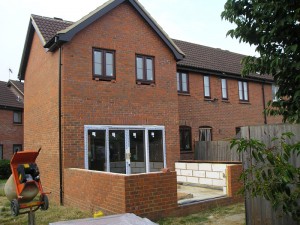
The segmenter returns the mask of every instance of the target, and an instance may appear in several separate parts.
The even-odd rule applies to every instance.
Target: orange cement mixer
[[[4,190],[6,197],[10,200],[11,204],[11,212],[14,217],[20,214],[28,213],[29,211],[20,212],[21,209],[30,209],[31,211],[35,211],[40,208],[43,210],[47,210],[49,206],[49,203],[47,195],[48,193],[43,192],[43,191],[40,179],[40,174],[37,165],[35,161],[41,149],[38,151],[28,151],[16,152],[13,156],[10,163],[12,174],[7,181],[5,185]],[[35,199],[40,192],[40,195],[38,200]]]

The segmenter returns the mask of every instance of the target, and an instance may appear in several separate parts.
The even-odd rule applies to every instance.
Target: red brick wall
[[[13,121],[13,113],[14,111],[0,109],[0,145],[3,145],[3,158],[6,159],[10,160],[12,156],[13,152],[13,145],[16,144],[21,144],[24,150],[23,141],[23,124],[14,124]]]
[[[64,151],[64,167],[84,168],[84,125],[165,125],[166,131],[167,166],[174,169],[174,162],[180,159],[179,146],[178,119],[178,101],[176,85],[176,63],[173,55],[160,38],[128,3],[124,3],[86,28],[75,36],[72,41],[64,45],[63,50],[63,127],[64,137],[63,141]],[[96,81],[92,79],[92,47],[115,50],[116,66],[116,82]],[[136,85],[135,64],[135,57],[136,53],[153,56],[155,57],[155,85]]]
[[[229,197],[238,197],[238,191],[242,188],[243,184],[239,179],[243,169],[242,166],[243,165],[227,165],[227,192]]]
[[[165,210],[174,210],[177,206],[177,193],[176,174],[175,172],[165,173],[159,173],[141,174],[126,176],[126,175],[92,171],[77,169],[65,169],[64,174],[64,179],[65,187],[64,191],[65,195],[65,205],[69,205],[94,212],[102,210],[107,214],[128,213],[134,213],[138,215],[146,215]]]
[[[217,98],[218,100],[213,102],[209,101],[205,101],[204,97],[203,82],[203,75],[194,73],[189,73],[189,79],[190,95],[178,95],[179,105],[179,121],[180,125],[186,125],[192,127],[192,139],[193,143],[199,140],[199,126],[208,126],[212,127],[212,140],[224,140],[235,137],[236,132],[234,128],[243,126],[264,124],[262,90],[262,84],[253,82],[248,82],[249,98],[249,103],[242,103],[239,101],[238,88],[238,81],[233,79],[227,79],[228,101],[222,101],[221,88],[221,78],[214,76],[210,76],[211,98]],[[266,103],[272,98],[271,85],[266,84],[265,89]],[[268,123],[280,123],[282,119],[278,117],[276,118],[268,118]],[[182,154],[180,159],[193,159],[193,153]]]
[[[44,189],[52,192],[51,197],[57,199],[59,195],[59,166],[58,155],[59,151],[58,144],[58,66],[58,52],[52,53],[48,52],[46,53],[37,34],[35,32],[34,36],[25,76],[25,96],[24,103],[25,107],[24,112],[24,141],[25,149],[32,150],[37,150],[39,147],[43,147],[37,161],[41,174],[41,179]]]

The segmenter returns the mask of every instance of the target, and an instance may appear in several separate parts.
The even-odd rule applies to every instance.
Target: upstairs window
[[[280,100],[279,99],[277,96],[277,91],[278,93],[279,87],[277,85],[273,84],[272,85],[272,98],[273,102],[276,101]]]
[[[13,113],[13,123],[18,124],[22,124],[22,112],[16,111],[14,112]]]
[[[110,80],[115,79],[115,52],[111,50],[97,49],[93,49],[93,77],[96,78],[104,80]]]
[[[212,128],[207,126],[202,126],[204,127],[199,127],[199,141],[211,141],[212,139]]]
[[[210,92],[210,78],[211,77],[207,76],[202,77],[204,78],[204,96],[205,98],[209,98],[211,97]]]
[[[239,98],[239,100],[244,101],[249,101],[248,86],[248,82],[242,81],[238,81]]]
[[[149,84],[154,83],[154,57],[150,56],[136,55],[136,77],[137,83],[142,83]]]
[[[179,72],[177,72],[177,91],[180,93],[189,93],[189,78],[187,73]]]
[[[187,126],[180,126],[180,150],[183,151],[191,151],[192,149],[191,142],[192,144],[191,131],[191,127]]]
[[[228,95],[227,84],[227,80],[225,79],[221,79],[221,83],[222,93],[222,99],[224,100],[228,100]]]

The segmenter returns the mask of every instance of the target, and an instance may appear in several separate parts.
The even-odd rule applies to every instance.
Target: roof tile
[[[0,82],[0,106],[5,107],[23,108],[23,102],[17,100],[17,96],[13,93],[7,85],[7,82],[1,81]],[[17,85],[20,86],[23,84],[21,82],[17,81],[14,81],[14,84],[18,82],[21,83]]]

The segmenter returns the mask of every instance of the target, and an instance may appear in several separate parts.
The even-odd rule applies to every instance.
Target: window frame
[[[3,144],[0,144],[1,153],[0,154],[0,160],[3,160],[4,150]]]
[[[105,172],[110,172],[109,137],[109,130],[125,130],[125,145],[125,149],[130,149],[130,143],[129,136],[130,130],[144,130],[145,139],[146,169],[146,174],[151,172],[150,164],[149,151],[150,149],[148,136],[150,131],[154,130],[158,130],[162,132],[163,160],[163,167],[165,168],[167,167],[166,146],[166,139],[165,126],[155,125],[84,125],[84,168],[89,170],[89,159],[88,138],[88,134],[90,130],[104,130],[106,138],[105,140],[106,162],[106,168]],[[126,174],[132,174],[131,169],[126,166]],[[129,152],[126,150],[126,154]],[[130,168],[130,163],[129,166]]]
[[[14,149],[17,147],[20,147],[20,150],[18,151],[23,151],[23,147],[22,144],[13,144],[13,155],[15,153]]]
[[[204,98],[209,99],[211,98],[211,89],[210,80],[210,76],[208,75],[204,75],[203,78],[203,84]],[[209,94],[207,97],[206,92],[206,88],[207,86],[205,84],[205,80],[206,76],[208,79],[208,90]]]
[[[221,78],[221,92],[222,100],[228,100],[229,99],[228,96],[228,83],[226,78]],[[226,97],[224,97],[223,92],[224,88],[226,92]],[[223,79],[225,82],[225,89],[223,86]]]
[[[183,125],[179,127],[180,143],[180,152],[191,152],[192,150],[192,128],[189,126]],[[187,130],[189,133],[190,148],[189,149],[183,148],[182,147],[181,142],[182,138],[181,136],[183,135],[182,132],[186,132]]]
[[[210,140],[203,140],[206,141],[212,141],[212,127],[208,126],[200,126],[199,129],[199,141],[201,141],[201,135],[200,131],[203,130],[210,130]]]
[[[13,123],[16,124],[22,124],[23,120],[23,117],[22,119],[23,115],[23,112],[21,111],[13,111]],[[20,113],[21,115],[20,119],[21,119],[20,123],[19,121],[15,121],[15,113]]]
[[[93,79],[106,80],[106,81],[115,80],[116,78],[116,61],[115,50],[105,49],[93,47],[92,50],[92,67]],[[106,53],[112,53],[113,57],[113,76],[107,76],[106,73]],[[104,75],[101,75],[95,74],[95,58],[94,53],[96,52],[100,52],[101,54],[102,59],[101,62],[102,67],[101,72]]]
[[[272,101],[275,102],[279,101],[281,99],[276,96],[276,95],[279,89],[279,86],[278,86],[274,84],[273,83],[271,89],[272,87]],[[275,94],[274,92],[275,90]]]
[[[188,93],[190,92],[189,83],[189,74],[186,72],[181,71],[177,71],[176,73],[177,87],[177,92],[180,93]],[[183,91],[182,76],[182,74],[185,74],[186,76],[187,87],[187,91]],[[179,81],[177,78],[177,73],[178,75]],[[178,88],[178,82],[179,84],[179,91]]]
[[[136,83],[139,84],[155,84],[155,57],[153,56],[140,54],[136,54],[135,57],[135,65]],[[152,61],[152,65],[153,79],[151,80],[147,80],[147,59],[151,59]],[[137,62],[137,58],[142,58],[143,66],[143,79],[138,79],[138,71]]]
[[[245,102],[249,102],[249,85],[247,81],[243,81],[239,80],[238,83],[238,92],[239,100]],[[247,99],[245,99],[245,90],[244,86],[246,82],[247,90],[246,94],[247,92]],[[242,84],[241,87],[242,85],[242,90],[240,90],[240,82]],[[242,98],[241,100],[240,91],[242,91]]]

